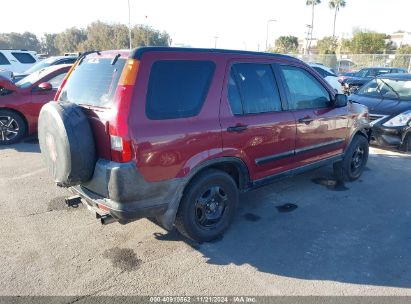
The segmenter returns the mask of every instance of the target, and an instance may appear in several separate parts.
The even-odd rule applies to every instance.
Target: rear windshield
[[[90,58],[86,58],[77,66],[68,79],[60,96],[60,101],[68,101],[74,103],[95,106],[108,106],[112,101],[121,74],[125,63],[125,59],[119,59],[113,64],[113,58],[99,58],[94,57]]]

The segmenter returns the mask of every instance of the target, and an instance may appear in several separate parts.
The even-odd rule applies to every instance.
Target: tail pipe
[[[104,215],[100,217],[100,220],[102,225],[106,225],[116,222],[117,220],[110,215]]]

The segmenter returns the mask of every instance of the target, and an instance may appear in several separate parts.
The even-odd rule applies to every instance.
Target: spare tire
[[[90,180],[93,174],[96,161],[95,145],[92,131],[88,119],[80,106],[72,103],[66,103],[50,102],[42,107],[39,117],[38,128],[38,135],[41,152],[44,160],[57,185],[64,187],[68,187],[75,186]]]

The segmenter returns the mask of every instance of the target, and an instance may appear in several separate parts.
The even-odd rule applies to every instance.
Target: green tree
[[[57,34],[45,33],[40,42],[34,33],[26,32],[22,34],[18,33],[0,33],[0,48],[21,49],[26,49],[46,53],[49,55],[54,55],[63,54],[67,52],[77,52],[91,50],[124,49],[129,47],[129,30],[127,26],[122,24],[111,24],[98,21],[92,23],[85,29],[81,29],[74,27],[67,29],[63,32]],[[168,33],[164,31],[162,32],[146,26],[134,26],[132,29],[132,47],[145,46],[169,46],[171,43],[171,39]]]
[[[171,43],[171,38],[167,32],[161,32],[152,28],[147,26],[137,25],[132,28],[132,42],[133,40],[132,47],[147,46],[169,46]]]
[[[275,48],[268,51],[271,51],[269,52],[282,53],[286,53],[284,54],[291,53],[296,53],[298,49],[298,38],[294,36],[280,36],[275,42]]]
[[[317,50],[319,54],[335,54],[338,44],[337,39],[333,37],[325,37],[322,39],[317,41]]]
[[[357,32],[351,40],[343,40],[342,44],[342,48],[344,51],[348,51],[355,54],[381,54],[387,49],[387,45],[385,41],[386,35],[381,33],[361,32]]]
[[[57,34],[51,34],[45,33],[43,37],[41,39],[41,52],[51,56],[59,55],[59,50],[56,44],[56,42]]]
[[[334,38],[335,37],[335,33],[336,25],[337,14],[340,9],[340,8],[344,8],[346,5],[346,1],[344,0],[330,0],[329,3],[329,5],[330,9],[334,9],[334,18],[333,29],[333,33],[332,37]]]
[[[38,52],[41,50],[40,42],[36,36],[36,35],[30,32],[24,32],[23,34],[19,33],[11,32],[13,33],[4,33],[0,34],[0,48],[19,49],[25,49]]]
[[[128,32],[128,28],[126,25],[118,24],[109,24],[102,22],[98,21],[94,22],[88,26],[86,31],[87,39],[82,42],[79,46],[79,51],[94,50],[121,49],[128,48],[129,44]]]
[[[308,51],[310,51],[312,38],[313,38],[314,22],[314,13],[315,5],[317,5],[321,3],[321,0],[306,0],[306,5],[312,7],[312,16],[311,25],[310,38],[308,47]]]
[[[83,42],[87,40],[87,35],[85,30],[83,29],[79,29],[75,27],[72,27],[57,35],[56,40],[56,45],[59,50],[59,53],[64,54],[62,53],[69,52],[76,52],[80,50],[80,47]]]
[[[392,65],[396,67],[400,67],[408,69],[411,67],[411,45],[404,45],[397,49],[396,52],[395,58],[392,63]]]

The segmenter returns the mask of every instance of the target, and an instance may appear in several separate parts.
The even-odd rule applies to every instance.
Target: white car
[[[333,70],[326,66],[325,65],[310,63],[309,65],[321,75],[338,93],[342,94],[344,93],[341,84],[338,80],[339,79],[338,77]]]
[[[22,73],[28,69],[38,61],[36,52],[24,50],[0,50],[0,69],[4,69],[14,73]]]
[[[7,79],[11,79],[9,80],[13,79],[13,72],[3,69],[0,69],[0,77],[6,78]]]

